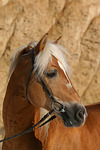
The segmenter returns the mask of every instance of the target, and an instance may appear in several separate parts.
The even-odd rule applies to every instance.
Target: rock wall
[[[0,0],[0,140],[3,135],[3,128],[1,116],[2,104],[5,91],[6,87],[6,84],[9,68],[11,61],[10,61],[13,53],[18,47],[26,45],[33,40],[37,41],[47,32],[49,32],[49,39],[52,40],[56,39],[60,36],[62,36],[60,43],[62,45],[68,50],[72,57],[67,58],[70,66],[71,66],[71,79],[76,89],[83,100],[84,104],[88,104],[100,101],[100,0],[42,0]]]

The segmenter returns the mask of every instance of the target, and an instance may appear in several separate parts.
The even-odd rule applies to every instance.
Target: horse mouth
[[[84,125],[85,121],[81,122],[78,122],[74,121],[74,122],[70,120],[66,120],[66,121],[62,119],[65,127],[71,128],[72,127],[80,127]]]
[[[69,128],[74,127],[78,127],[83,126],[85,122],[87,117],[86,118],[84,114],[84,118],[85,119],[78,121],[77,120],[70,118],[71,119],[63,117],[63,115],[60,115],[61,118],[64,124],[64,126]]]

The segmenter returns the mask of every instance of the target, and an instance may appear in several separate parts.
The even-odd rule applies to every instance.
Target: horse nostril
[[[76,115],[77,120],[79,121],[83,121],[84,119],[84,114],[82,110],[79,110]]]

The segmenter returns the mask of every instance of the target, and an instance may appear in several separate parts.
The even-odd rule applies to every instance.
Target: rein
[[[64,111],[64,106],[61,100],[56,100],[48,88],[44,81],[42,77],[39,76],[40,81],[45,91],[48,95],[52,101],[52,110],[50,111],[45,115],[44,116],[40,121],[33,126],[28,129],[25,131],[10,137],[6,138],[2,140],[0,140],[0,142],[2,142],[12,139],[16,138],[23,135],[27,133],[29,133],[37,129],[38,129],[46,124],[52,120],[56,118],[56,116],[54,115],[51,117],[46,121],[45,120],[55,111],[56,112],[64,112],[65,110]],[[26,91],[25,95],[26,99],[28,102],[28,103],[30,102],[27,95],[28,91],[29,84],[32,74],[34,67],[34,65],[33,65],[30,73],[29,76],[28,81],[26,87]],[[32,64],[35,64],[34,63],[34,57],[35,59],[34,54],[34,48],[31,50],[32,54]],[[62,107],[61,108],[60,110],[56,110],[54,105],[56,104],[58,104]],[[45,121],[44,123],[41,122]]]
[[[46,118],[50,116],[54,111],[53,109],[49,112],[37,123],[36,124],[25,131],[10,137],[6,138],[2,140],[0,140],[0,142],[9,141],[7,140],[13,139],[26,134],[27,133],[29,133],[37,129],[38,129],[47,123],[56,118],[55,114],[54,116],[53,116],[49,119],[43,123],[39,126],[38,125],[45,120],[46,120]],[[38,126],[38,127],[37,128],[37,126]]]

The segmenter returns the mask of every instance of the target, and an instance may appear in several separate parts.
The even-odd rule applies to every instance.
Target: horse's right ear
[[[47,42],[48,33],[46,33],[41,39],[35,47],[34,52],[35,57],[39,52],[43,50]]]
[[[58,44],[58,43],[61,38],[61,35],[58,39],[53,42],[53,44]]]

